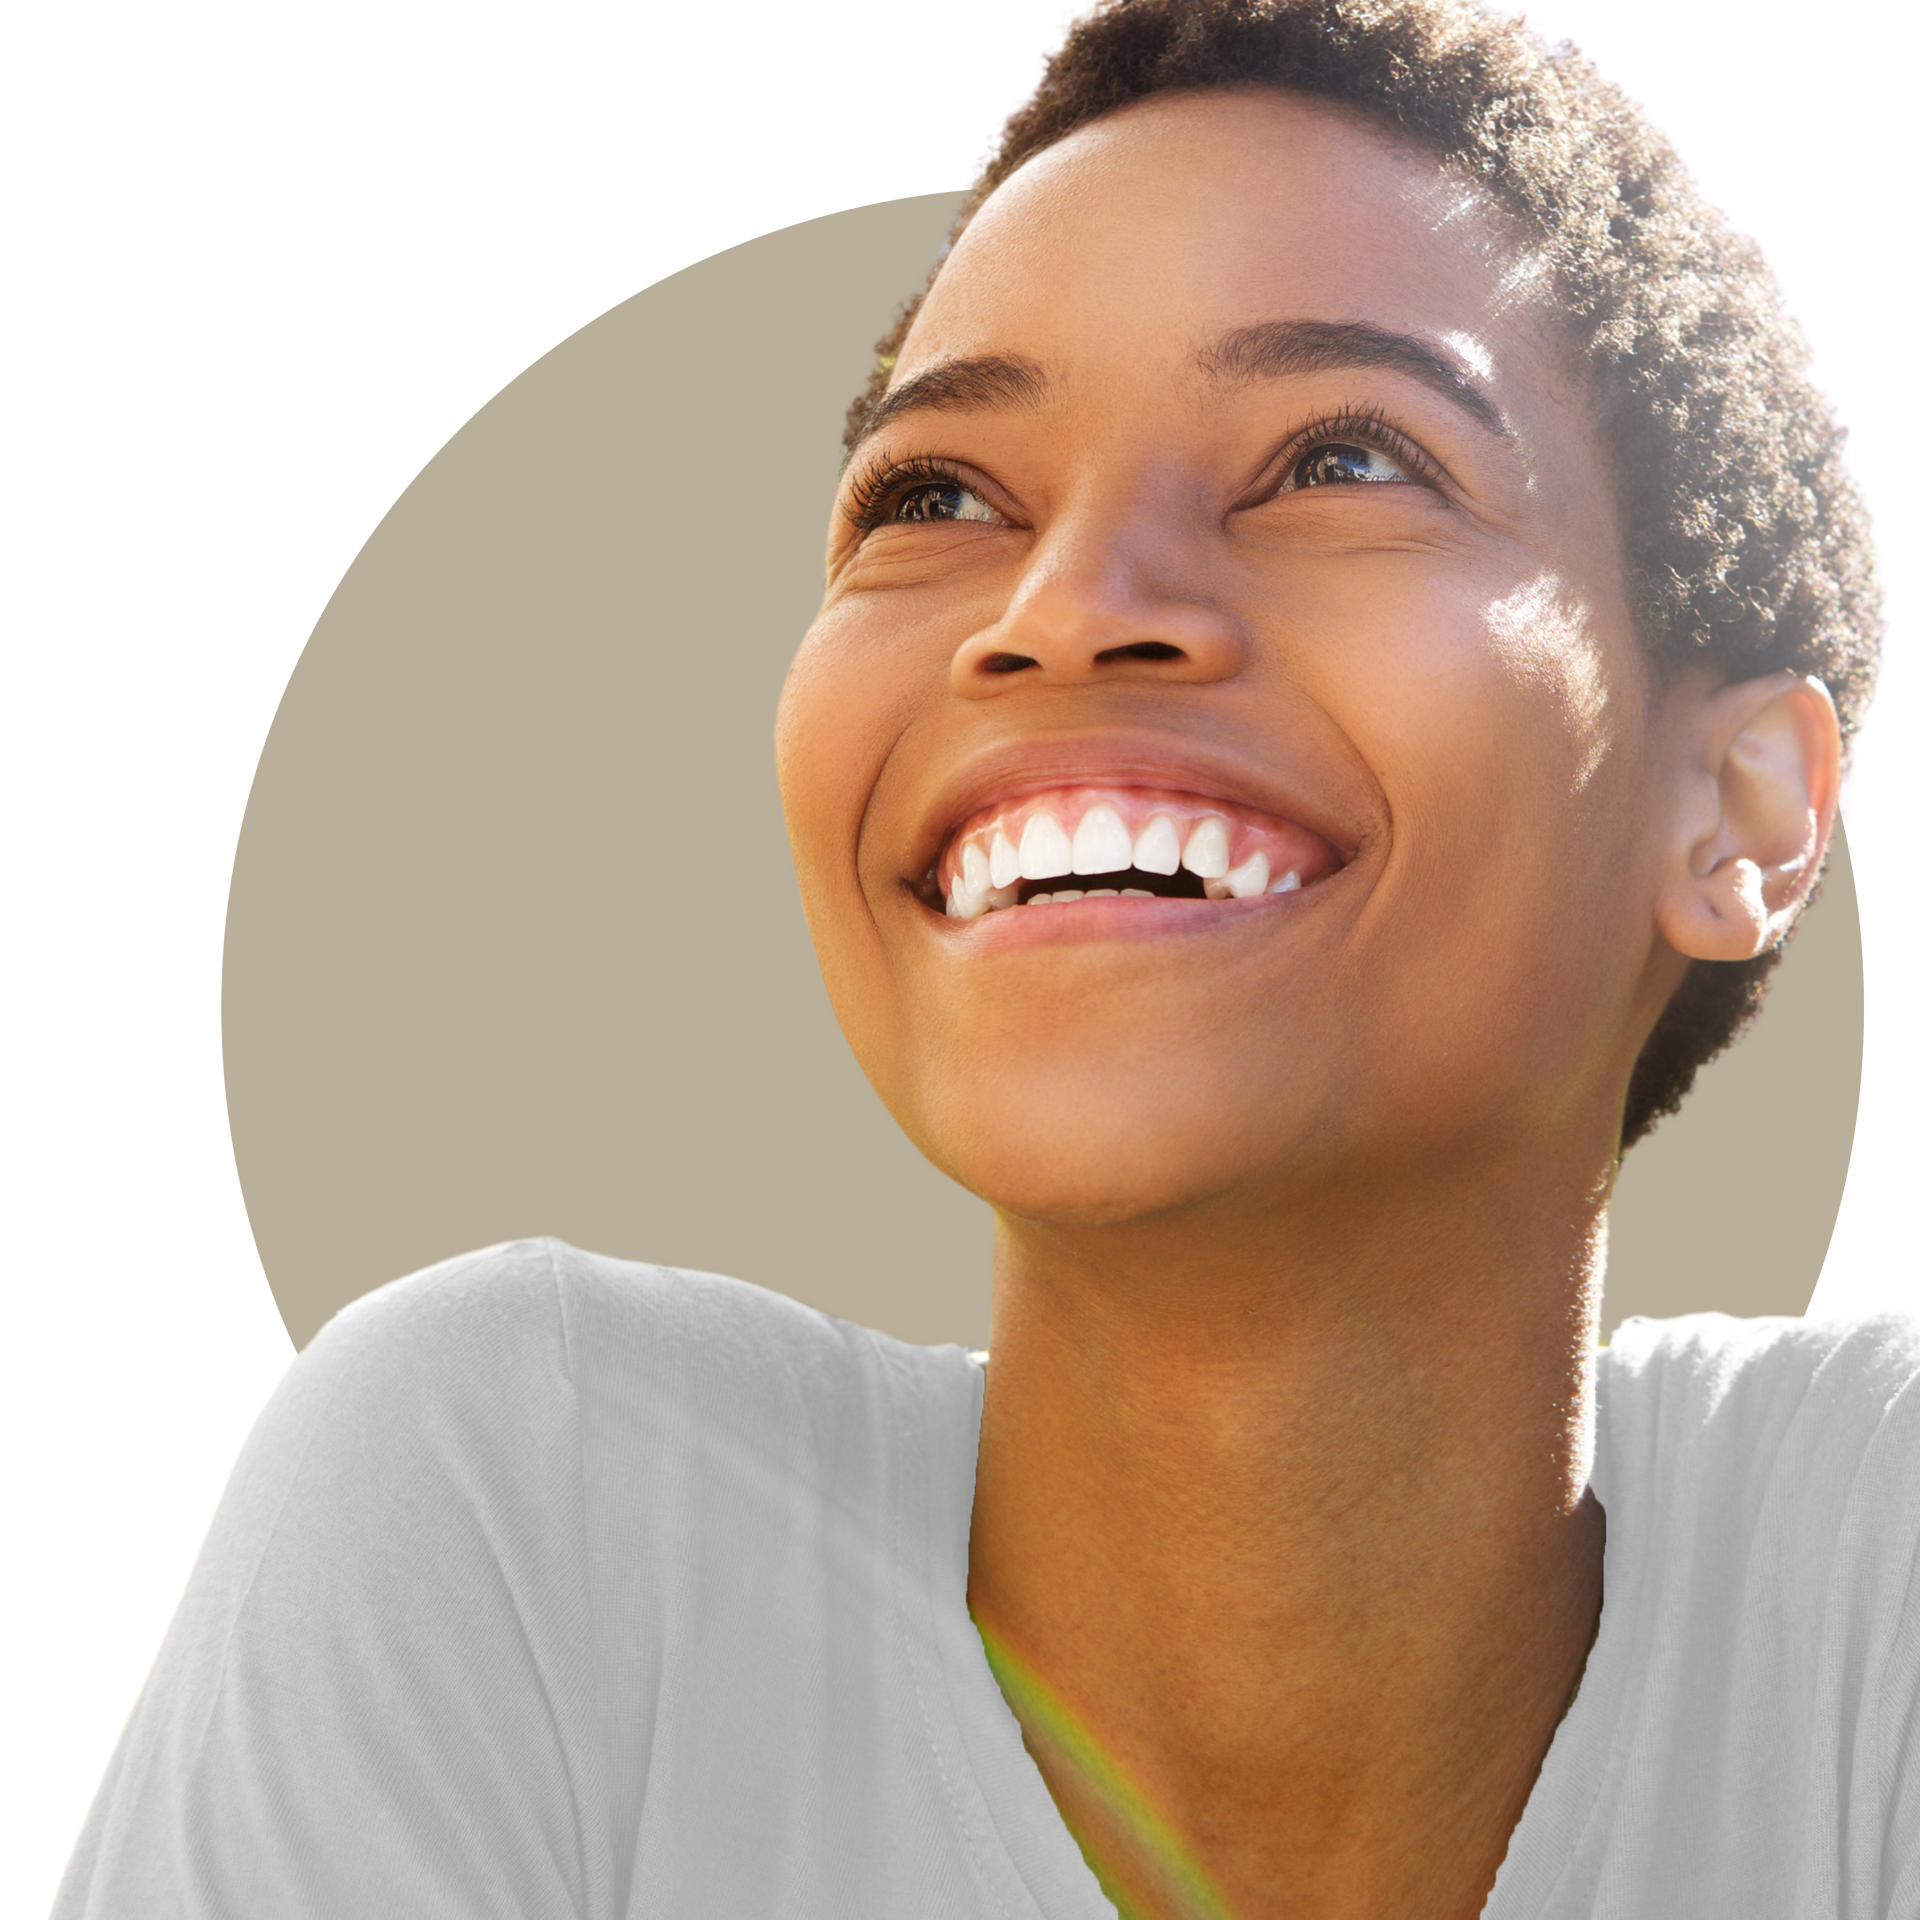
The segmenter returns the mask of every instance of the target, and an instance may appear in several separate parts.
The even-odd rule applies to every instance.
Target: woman
[[[905,1346],[747,1287],[531,1244],[454,1261],[357,1304],[299,1361],[256,1432],[87,1828],[60,1914],[1096,1915],[1899,1915],[1920,1909],[1919,1334],[1905,1323],[1637,1322],[1595,1354],[1607,1198],[1620,1155],[1740,1024],[1815,883],[1878,636],[1863,525],[1761,269],[1698,205],[1663,148],[1586,70],[1456,1],[1119,0],[1083,24],[1054,63],[852,413],[822,609],[789,677],[777,747],[795,858],[827,984],[862,1065],[921,1149],[997,1208],[992,1360]]]

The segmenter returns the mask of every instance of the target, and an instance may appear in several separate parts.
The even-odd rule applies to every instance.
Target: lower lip
[[[1294,910],[1314,889],[1298,889],[1285,894],[1221,900],[1115,897],[1057,904],[1025,905],[991,911],[970,921],[936,914],[946,933],[977,951],[1008,951],[1036,945],[1122,939],[1151,939],[1208,933]]]

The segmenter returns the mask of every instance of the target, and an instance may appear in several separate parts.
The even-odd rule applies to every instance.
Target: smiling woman
[[[59,1913],[1095,1917],[1899,1915],[1920,1908],[1919,1329],[1696,1317],[1595,1337],[1609,1198],[1622,1155],[1741,1023],[1816,885],[1878,638],[1863,524],[1761,267],[1698,203],[1662,145],[1576,60],[1457,0],[1115,0],[1075,30],[853,406],[820,609],[786,681],[776,756],[802,898],[829,993],[862,1067],[924,1155],[995,1208],[992,1357],[906,1345],[739,1284],[532,1243],[449,1262],[356,1304],[302,1356],[253,1439],[76,1856]]]

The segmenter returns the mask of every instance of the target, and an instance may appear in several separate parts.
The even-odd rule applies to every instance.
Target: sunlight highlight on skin
[[[1053,1689],[976,1616],[971,1615],[992,1673],[1021,1724],[1057,1750],[1076,1775],[1077,1783],[1097,1801],[1105,1819],[1128,1835],[1133,1845],[1150,1862],[1161,1889],[1173,1896],[1182,1920],[1236,1920],[1231,1908],[1179,1835],[1120,1764]],[[1131,1914],[1110,1883],[1117,1872],[1112,1861],[1096,1860],[1083,1833],[1074,1828],[1074,1837],[1123,1917]]]
[[[1492,357],[1484,342],[1464,330],[1455,329],[1441,334],[1440,343],[1452,352],[1483,382],[1491,381],[1493,374]]]
[[[1490,634],[1519,675],[1552,691],[1568,736],[1588,742],[1572,780],[1573,791],[1583,789],[1598,771],[1613,744],[1613,728],[1605,721],[1609,695],[1604,658],[1585,609],[1574,600],[1565,582],[1545,571],[1488,610],[1487,623]]]

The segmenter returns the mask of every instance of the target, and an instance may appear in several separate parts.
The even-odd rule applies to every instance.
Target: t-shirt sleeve
[[[1600,1359],[1595,1489],[1608,1515],[1605,1606],[1589,1670],[1515,1835],[1490,1912],[1580,1920],[1603,1914],[1650,1920],[1920,1920],[1920,1322],[1900,1314],[1829,1320],[1701,1314],[1623,1321]]]
[[[349,1307],[292,1366],[247,1442],[153,1670],[116,1750],[57,1899],[53,1920],[298,1920],[381,1914],[438,1920],[609,1914],[614,1870],[587,1622],[579,1410],[570,1372],[564,1302],[548,1247],[532,1243],[433,1268]]]

